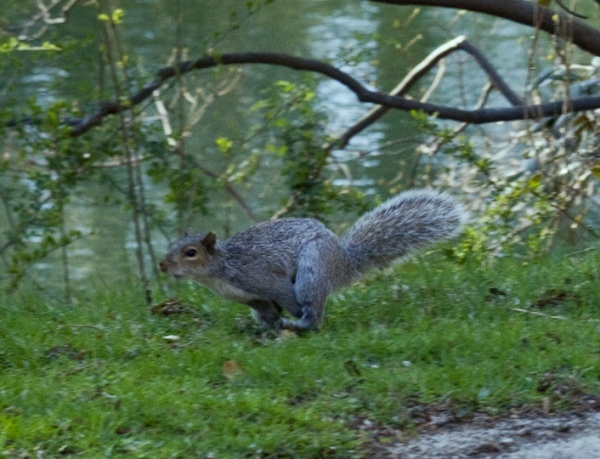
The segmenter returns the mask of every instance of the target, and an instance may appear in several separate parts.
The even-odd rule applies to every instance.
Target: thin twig
[[[231,196],[240,206],[245,213],[248,218],[251,222],[255,223],[261,220],[258,215],[254,212],[250,206],[246,201],[234,187],[229,182],[225,182],[223,185],[225,189]],[[198,164],[195,164],[195,167],[197,167],[206,175],[212,178],[218,179],[220,175],[202,165]]]
[[[513,308],[510,310],[517,312],[531,315],[536,316],[559,320],[567,320],[565,317],[561,316],[549,315],[541,312],[533,311],[528,310],[520,308]]]
[[[65,22],[69,12],[79,0],[69,0],[64,4],[60,10],[60,15],[56,17],[51,17],[51,11],[60,4],[62,0],[53,0],[46,6],[43,1],[37,0],[37,4],[39,12],[31,17],[23,26],[18,29],[19,40],[25,40],[30,41],[40,38],[48,29],[50,25],[61,24]],[[36,26],[42,22],[42,26],[33,35],[29,35],[29,30]]]
[[[172,148],[179,149],[180,144],[171,137],[172,130],[168,114],[162,102],[159,98],[159,93],[155,92],[154,96],[158,114],[161,123],[166,137],[169,144]],[[231,183],[225,182],[223,186],[226,191],[238,204],[244,212],[249,220],[254,223],[260,221],[260,219],[247,202]],[[186,162],[185,167],[194,167],[200,170],[207,176],[214,179],[219,179],[220,175],[194,160],[190,155],[185,155]]]
[[[132,211],[136,244],[136,253],[144,297],[148,305],[152,303],[149,297],[149,282],[146,273],[144,255],[142,251],[143,246],[142,227],[142,219],[140,215],[138,192],[136,189],[136,175],[132,161],[134,156],[130,146],[131,138],[128,126],[124,114],[124,109],[133,110],[133,106],[128,107],[124,107],[118,113],[120,120],[119,125],[123,144],[123,148],[127,160],[128,196]],[[104,47],[108,62],[110,73],[116,96],[119,100],[123,97],[119,78],[117,72],[116,63],[108,27],[109,26],[105,25],[101,29],[104,40]]]
[[[429,88],[428,88],[420,99],[421,102],[427,102],[432,95],[439,86],[440,85],[444,75],[446,72],[446,65],[443,59],[438,62],[438,70],[435,75],[432,83]]]

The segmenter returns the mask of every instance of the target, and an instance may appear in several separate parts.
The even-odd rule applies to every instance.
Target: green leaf
[[[529,188],[533,190],[538,189],[541,184],[541,175],[538,172],[529,179],[528,186]]]
[[[225,137],[220,137],[215,140],[215,142],[218,148],[223,154],[228,155],[230,154],[233,146],[233,142],[227,138]]]
[[[120,8],[118,8],[113,11],[111,17],[113,24],[120,24],[123,22],[122,20],[125,14],[124,10]]]

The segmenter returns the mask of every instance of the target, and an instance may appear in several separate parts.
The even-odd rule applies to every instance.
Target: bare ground
[[[545,414],[540,410],[523,413],[514,413],[510,416],[499,418],[487,415],[476,415],[467,420],[459,420],[442,411],[428,414],[429,421],[421,425],[417,435],[407,438],[397,433],[395,440],[384,446],[381,441],[370,457],[379,458],[410,459],[477,459],[486,458],[509,459],[600,459],[600,402],[594,397],[587,400],[581,400],[579,407],[568,412]],[[390,441],[390,429],[379,438],[387,437]]]
[[[427,458],[481,458],[492,457],[500,459],[589,459],[600,458],[600,413],[575,414],[571,413],[545,417],[510,418],[497,421],[490,420],[439,428],[422,434],[404,444],[397,444],[390,448],[390,456],[406,459]]]

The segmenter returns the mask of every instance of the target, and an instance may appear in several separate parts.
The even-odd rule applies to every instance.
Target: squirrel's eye
[[[196,256],[198,252],[195,248],[189,248],[184,251],[186,257],[192,258]]]

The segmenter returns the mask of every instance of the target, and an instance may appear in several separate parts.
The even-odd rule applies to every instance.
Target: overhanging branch
[[[444,57],[458,50],[463,50],[472,56],[478,63],[489,77],[493,87],[496,87],[513,106],[518,106],[523,104],[522,100],[508,85],[480,50],[468,42],[465,36],[459,36],[440,46],[433,51],[410,71],[402,81],[389,93],[393,96],[405,96],[421,77],[430,71]],[[368,111],[364,116],[338,136],[335,143],[330,144],[343,149],[348,143],[350,139],[375,122],[391,109],[389,107],[379,105]]]
[[[584,22],[566,13],[542,6],[536,1],[512,0],[366,0],[372,2],[390,4],[401,6],[416,5],[451,8],[483,13],[539,29],[551,34],[561,36],[567,31],[569,41],[582,49],[600,57],[600,30],[589,26]]]
[[[152,92],[160,87],[168,80],[179,74],[184,74],[194,70],[200,70],[225,65],[263,64],[286,67],[295,70],[315,72],[337,81],[355,94],[359,101],[405,111],[421,111],[439,118],[474,124],[481,124],[504,121],[510,121],[558,116],[566,112],[573,112],[600,108],[600,96],[588,96],[572,99],[566,104],[563,100],[527,106],[520,104],[504,108],[487,108],[471,110],[455,108],[442,105],[419,102],[405,97],[397,96],[369,89],[349,74],[333,66],[318,60],[277,53],[251,52],[224,54],[217,57],[205,56],[193,61],[187,61],[175,67],[166,67],[157,72],[157,79],[149,84],[124,102],[116,101],[104,103],[95,113],[81,121],[73,124],[71,136],[81,135],[92,127],[101,123],[105,117],[128,109],[139,104],[151,96]],[[519,100],[515,97],[511,102],[515,104]]]

